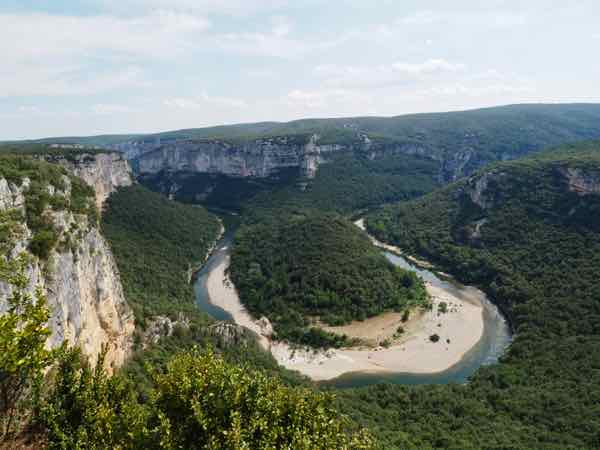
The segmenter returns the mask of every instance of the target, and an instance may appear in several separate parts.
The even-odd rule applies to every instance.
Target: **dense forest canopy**
[[[435,150],[438,154],[456,149],[457,144],[470,144],[478,151],[496,153],[506,152],[517,155],[529,150],[573,141],[600,137],[600,128],[598,121],[600,114],[600,104],[522,104],[454,112],[404,115],[392,117],[355,117],[332,119],[304,119],[285,123],[277,122],[267,122],[178,130],[155,134],[49,138],[37,142],[78,143],[92,145],[108,145],[135,139],[220,139],[235,142],[277,136],[301,136],[306,139],[313,134],[320,135],[323,143],[352,143],[358,141],[358,133],[366,134],[373,140],[385,142],[405,142],[422,143]]]
[[[359,209],[394,201],[410,199],[431,191],[437,186],[438,163],[430,158],[408,155],[386,156],[372,160],[356,152],[344,152],[332,156],[330,162],[320,166],[315,178],[310,180],[299,179],[298,169],[284,169],[266,178],[232,177],[216,174],[165,171],[140,177],[140,182],[152,190],[173,196],[176,200],[186,203],[199,203],[211,208],[248,213],[258,206],[292,207],[303,208],[307,207],[348,213]]]
[[[173,202],[138,185],[122,188],[109,198],[105,212],[102,218],[102,229],[110,244],[118,265],[127,301],[133,308],[137,319],[142,325],[147,317],[158,315],[169,315],[175,312],[195,310],[193,289],[189,282],[190,272],[192,268],[202,264],[210,248],[215,242],[218,236],[220,225],[216,217],[200,207],[190,207]]]
[[[124,188],[111,195],[102,218],[103,232],[111,246],[120,274],[126,299],[136,315],[137,333],[135,353],[124,370],[140,391],[148,392],[152,386],[151,374],[144,368],[149,362],[157,367],[164,367],[173,355],[182,350],[194,347],[218,349],[229,362],[243,364],[275,374],[294,384],[301,382],[300,378],[279,368],[270,354],[261,351],[250,333],[239,332],[234,345],[228,345],[215,331],[215,322],[196,307],[193,287],[190,278],[192,269],[198,267],[204,260],[210,247],[217,239],[220,226],[216,217],[202,207],[186,205],[171,201],[138,185]],[[166,316],[178,324],[171,336],[164,336],[157,342],[149,346],[144,341],[144,331],[159,315]]]
[[[567,146],[513,162],[497,163],[469,177],[418,199],[378,208],[367,217],[368,230],[378,238],[431,260],[463,282],[480,286],[507,313],[516,334],[513,342],[499,364],[479,369],[467,385],[413,386],[382,385],[337,391],[336,409],[369,428],[384,448],[411,449],[433,448],[572,449],[600,448],[600,296],[600,142]],[[56,356],[55,369],[36,407],[36,424],[44,433],[44,442],[58,448],[86,446],[133,448],[158,442],[189,447],[211,437],[199,430],[228,430],[228,437],[211,432],[221,444],[239,443],[258,430],[262,442],[296,444],[289,434],[262,435],[259,421],[267,416],[280,432],[297,415],[301,435],[323,433],[323,448],[372,447],[371,437],[355,433],[355,426],[338,416],[329,397],[297,386],[308,382],[283,370],[246,335],[239,335],[232,346],[213,333],[213,321],[197,311],[187,276],[189,267],[202,261],[218,230],[216,218],[203,209],[171,202],[137,185],[113,194],[101,224],[116,256],[126,295],[142,328],[158,314],[177,319],[183,312],[188,324],[144,349],[140,341],[128,366],[114,378],[89,368],[71,351]],[[233,251],[231,273],[243,299],[254,314],[271,316],[281,337],[317,346],[347,344],[310,326],[315,313],[325,322],[340,323],[422,300],[422,285],[414,277],[392,268],[343,214],[391,201],[409,200],[436,187],[436,162],[426,158],[398,156],[372,161],[357,154],[341,155],[337,165],[322,165],[315,179],[306,185],[283,179],[261,185],[245,197],[222,187],[210,201],[212,206],[236,207],[243,217]],[[532,106],[498,108],[447,115],[427,115],[387,119],[355,119],[383,140],[396,139],[395,132],[419,140],[430,139],[442,153],[466,143],[495,159],[503,154],[512,157],[561,141],[596,136],[597,105]],[[16,181],[26,173],[42,181],[30,208],[33,228],[47,205],[72,208],[93,218],[91,191],[84,186],[73,192],[81,201],[55,205],[44,194],[44,183],[61,178],[63,171],[25,157],[1,157],[0,175]],[[15,221],[14,216],[0,216],[0,250]],[[203,401],[218,388],[223,395],[221,402]],[[308,121],[291,126],[303,133],[317,122]],[[188,202],[207,201],[190,189]],[[263,418],[245,414],[253,407]],[[261,134],[279,125],[266,123]],[[239,133],[250,133],[252,126],[242,126]],[[321,426],[325,422],[334,424],[324,432]],[[243,184],[235,184],[234,191],[244,190]]]
[[[241,300],[255,317],[267,316],[274,324],[277,338],[316,346],[341,345],[345,343],[318,337],[312,326],[317,318],[329,325],[342,325],[354,320],[361,320],[388,311],[402,311],[413,306],[425,304],[427,298],[423,283],[415,274],[396,267],[388,261],[378,249],[374,247],[366,235],[350,222],[340,216],[312,211],[298,211],[294,214],[275,209],[272,216],[262,215],[259,222],[244,225],[238,230],[233,250],[230,270],[232,279],[239,291]]]
[[[600,198],[600,142],[570,146],[516,162],[498,164],[462,181],[415,201],[383,208],[368,218],[368,228],[381,239],[433,260],[463,281],[480,285],[510,315],[515,331],[514,340],[500,364],[480,369],[466,386],[424,386],[420,387],[380,386],[343,392],[342,407],[360,421],[371,426],[390,448],[537,448],[554,449],[597,448],[600,444],[600,371],[600,300],[598,288],[600,277],[600,232],[598,225]]]

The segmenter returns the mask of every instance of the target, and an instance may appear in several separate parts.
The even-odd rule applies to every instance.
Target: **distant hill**
[[[189,141],[222,141],[227,144],[224,152],[235,152],[245,161],[243,153],[247,146],[253,154],[267,151],[255,141],[268,138],[295,137],[290,141],[296,145],[309,142],[311,136],[319,135],[317,143],[321,147],[335,143],[342,149],[357,151],[375,156],[385,154],[417,154],[429,157],[440,163],[440,179],[450,181],[469,174],[491,161],[515,159],[537,150],[566,143],[600,138],[600,104],[522,104],[456,112],[404,115],[393,117],[367,117],[324,119],[306,119],[283,123],[267,122],[179,130],[153,134],[49,138],[36,141],[46,143],[77,143],[90,146],[107,146],[124,151],[132,158],[160,149],[173,153],[193,151],[200,158],[205,158],[208,151],[199,143],[191,146]],[[184,147],[176,143],[188,140]],[[185,164],[191,163],[184,157]]]

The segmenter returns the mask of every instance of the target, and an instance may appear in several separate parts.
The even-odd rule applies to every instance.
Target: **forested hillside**
[[[600,444],[600,327],[600,300],[598,288],[600,277],[600,143],[590,143],[570,146],[516,162],[498,164],[462,181],[415,201],[383,208],[368,218],[368,228],[381,239],[433,260],[463,281],[481,285],[510,316],[515,332],[514,342],[500,364],[480,369],[467,386],[425,386],[421,387],[381,386],[344,392],[342,407],[364,423],[372,426],[391,448],[528,448],[563,449],[598,448]]]
[[[296,169],[282,170],[268,178],[232,177],[216,174],[165,171],[157,174],[140,176],[140,182],[151,189],[185,203],[198,203],[214,208],[239,211],[251,209],[256,203],[293,205],[299,207],[310,207],[347,212],[379,204],[413,198],[433,190],[437,185],[438,163],[432,159],[410,155],[387,156],[373,160],[354,152],[346,152],[334,155],[329,163],[321,165],[314,180],[300,180]]]
[[[216,217],[201,207],[185,205],[173,202],[140,186],[134,186],[121,189],[110,197],[107,208],[102,218],[103,231],[111,244],[120,273],[126,298],[136,315],[138,342],[135,353],[125,370],[136,382],[138,389],[148,390],[153,384],[145,367],[149,362],[161,368],[178,352],[196,346],[203,348],[216,348],[229,361],[265,370],[295,384],[304,380],[286,371],[280,370],[271,355],[260,350],[251,334],[235,327],[231,339],[224,339],[213,319],[200,311],[196,305],[191,277],[193,269],[199,267],[205,259],[208,251],[218,236],[220,225]],[[173,326],[171,334],[167,333],[168,326],[164,320],[163,325],[156,328],[158,316],[167,317]],[[144,342],[148,329],[154,329],[160,339]]]
[[[312,211],[298,211],[292,212],[282,210],[263,212],[258,222],[243,225],[237,232],[230,270],[232,279],[239,291],[241,299],[255,317],[267,316],[275,325],[276,338],[316,347],[341,346],[349,343],[314,327],[317,318],[329,325],[342,325],[354,320],[361,320],[388,311],[402,311],[417,305],[423,305],[427,299],[423,282],[415,274],[393,266],[358,228],[345,219],[336,215]]]
[[[135,310],[139,325],[135,353],[124,369],[110,377],[103,369],[101,356],[97,366],[92,368],[78,350],[65,347],[52,351],[43,348],[50,331],[47,322],[50,312],[41,290],[33,296],[25,292],[29,281],[19,261],[8,260],[0,253],[0,278],[14,285],[8,308],[0,317],[0,448],[170,448],[349,448],[372,449],[375,445],[372,438],[338,413],[331,396],[297,385],[306,383],[298,377],[279,369],[270,355],[260,351],[252,336],[233,325],[219,325],[196,309],[188,276],[188,266],[201,262],[217,234],[219,225],[215,217],[203,209],[174,203],[139,186],[122,189],[111,198],[102,225],[114,250],[128,300]],[[43,163],[16,163],[2,166],[3,175],[10,179],[19,170],[36,180],[54,176],[53,166]],[[156,339],[148,339],[144,331],[159,315],[171,317],[173,329],[163,326],[156,330]],[[43,213],[36,209],[31,212],[38,220]],[[61,177],[62,169],[55,168]]]
[[[268,122],[171,131],[157,134],[60,138],[45,139],[41,142],[62,142],[107,146],[131,153],[131,157],[137,157],[141,153],[162,149],[166,144],[176,149],[177,141],[226,142],[243,152],[246,145],[257,140],[280,138],[296,143],[307,143],[316,135],[318,145],[335,145],[338,149],[357,151],[364,155],[378,158],[403,154],[418,154],[437,161],[440,180],[451,181],[468,174],[490,162],[517,158],[544,148],[583,140],[600,138],[600,104],[523,104],[453,112],[405,115],[393,117],[354,117],[334,119],[305,119],[284,123]]]
[[[472,141],[482,150],[496,152],[515,150],[524,144],[545,146],[567,141],[598,136],[599,128],[600,105],[594,104],[523,104],[456,112],[403,115],[392,117],[354,117],[334,119],[304,119],[285,123],[277,122],[265,122],[179,130],[147,135],[113,135],[86,137],[64,137],[43,139],[37,142],[78,143],[92,145],[108,145],[133,139],[221,139],[244,140],[271,136],[320,134],[326,142],[355,142],[357,130],[375,139],[398,140],[413,140],[417,142],[429,142],[432,148],[437,148],[441,151],[452,148],[457,142]]]
[[[195,310],[193,288],[189,282],[191,268],[202,264],[210,248],[218,237],[220,225],[216,217],[202,208],[194,208],[173,202],[140,186],[133,186],[119,190],[109,198],[107,209],[102,218],[102,229],[110,243],[118,265],[126,297],[133,309],[140,324],[144,323],[146,318],[157,315],[166,315]]]

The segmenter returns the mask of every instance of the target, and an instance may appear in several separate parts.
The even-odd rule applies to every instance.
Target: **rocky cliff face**
[[[82,179],[89,185],[94,188],[96,196],[96,206],[100,212],[104,203],[110,194],[116,191],[118,187],[130,186],[133,182],[133,178],[131,168],[128,162],[121,154],[114,152],[108,152],[106,153],[82,153],[73,155],[68,158],[59,156],[43,156],[46,161],[61,165],[75,175]]]
[[[563,168],[559,170],[561,174],[566,180],[569,190],[576,193],[581,196],[600,193],[600,173],[585,170],[577,168]]]
[[[365,155],[372,160],[391,155],[417,155],[431,158],[438,161],[440,165],[439,178],[440,182],[450,182],[472,173],[491,161],[481,156],[469,145],[444,153],[424,143],[376,141],[369,138],[366,134],[358,133],[354,141],[341,143],[323,143],[318,135],[308,137],[286,136],[258,139],[240,143],[236,143],[213,139],[211,140],[148,139],[115,144],[112,148],[120,151],[130,160],[134,161],[134,166],[140,174],[154,174],[162,170],[177,171],[188,171],[204,173],[216,173],[234,176],[246,176],[265,177],[282,168],[298,168],[301,176],[313,178],[320,164],[330,162],[332,153],[344,151],[354,151]],[[511,155],[500,155],[503,160],[510,159]]]
[[[135,159],[137,169],[140,174],[153,174],[163,170],[214,173],[244,177],[265,177],[282,168],[298,167],[302,175],[308,177],[314,177],[319,164],[325,161],[329,153],[341,150],[343,147],[339,145],[318,145],[318,136],[314,135],[307,140],[294,137],[280,137],[260,139],[237,144],[219,140],[207,140],[203,141],[185,140],[165,143],[143,142],[133,142],[128,145],[120,144],[119,148],[125,151],[127,156]]]
[[[496,200],[496,196],[497,192],[488,190],[490,183],[502,183],[501,179],[505,176],[504,172],[490,171],[479,175],[474,176],[468,179],[464,191],[469,197],[472,202],[477,205],[483,210],[493,207]]]
[[[134,317],[124,298],[118,270],[109,246],[99,231],[96,223],[89,215],[77,213],[70,207],[73,179],[63,174],[59,187],[48,183],[42,187],[50,199],[42,214],[56,236],[56,241],[46,258],[35,256],[29,247],[37,232],[31,228],[25,214],[28,204],[27,199],[34,185],[39,189],[40,181],[23,178],[20,183],[0,178],[0,223],[7,232],[2,238],[0,256],[12,260],[22,253],[28,256],[27,274],[32,292],[38,285],[46,295],[52,312],[49,324],[52,332],[48,342],[49,346],[55,347],[64,342],[78,346],[91,361],[95,362],[103,346],[107,346],[106,365],[109,370],[123,364],[133,345]],[[112,185],[113,180],[101,180],[101,175],[92,175],[91,170],[101,160],[87,161],[81,171],[89,171],[101,200],[105,194],[107,186]],[[12,291],[12,286],[0,280],[0,313],[6,310],[8,298]]]

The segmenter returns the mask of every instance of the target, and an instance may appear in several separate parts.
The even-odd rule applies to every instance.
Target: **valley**
[[[279,364],[291,370],[295,370],[317,381],[336,379],[344,374],[342,384],[348,385],[348,374],[358,372],[374,374],[383,372],[383,377],[369,376],[369,384],[384,380],[404,383],[401,375],[422,374],[444,376],[443,372],[456,373],[450,380],[462,382],[483,363],[488,364],[495,362],[510,341],[510,334],[506,323],[481,292],[475,289],[444,281],[425,269],[418,269],[405,260],[391,254],[385,256],[408,270],[418,270],[419,275],[425,279],[427,290],[433,300],[431,307],[411,309],[411,319],[402,322],[402,313],[387,313],[344,326],[321,326],[325,331],[347,335],[360,341],[356,348],[330,349],[320,351],[291,346],[284,342],[277,342],[272,339],[273,330],[269,320],[253,318],[241,302],[233,284],[226,273],[230,261],[229,250],[231,243],[229,239],[222,242],[218,248],[218,264],[214,265],[208,262],[211,269],[206,278],[197,280],[195,288],[200,307],[217,318],[230,320],[253,331],[258,337],[258,341],[263,348],[271,353]],[[438,345],[430,341],[430,336],[438,333],[444,337]],[[441,301],[448,305],[449,311],[443,314],[438,313]],[[398,326],[404,330],[401,336],[397,335]],[[423,382],[430,382],[430,376],[423,376]],[[220,308],[216,313],[211,306]],[[336,385],[334,380],[327,385]],[[478,354],[474,359],[475,347]],[[416,378],[410,377],[413,384]]]
[[[595,448],[598,385],[598,308],[600,145],[595,141],[552,145],[594,135],[594,106],[569,105],[553,107],[510,107],[452,115],[358,120],[359,128],[343,128],[349,119],[284,125],[268,124],[210,130],[185,131],[157,138],[131,135],[122,148],[129,161],[111,150],[67,148],[38,142],[3,146],[0,188],[0,276],[18,269],[12,262],[19,251],[28,253],[27,276],[33,279],[29,294],[40,280],[51,307],[49,349],[64,343],[82,348],[80,353],[57,354],[38,417],[48,443],[67,447],[102,442],[102,448],[152,446],[158,437],[191,446],[198,426],[189,399],[236,379],[245,390],[242,411],[261,410],[252,392],[272,392],[274,409],[295,398],[284,408],[308,430],[320,425],[296,410],[302,397],[333,423],[329,442],[346,442],[342,448]],[[397,147],[406,130],[424,130],[418,152]],[[0,301],[7,312],[16,289],[3,282]],[[465,122],[481,131],[476,141],[462,142]],[[241,426],[228,415],[212,431]],[[520,135],[511,124],[527,119],[531,130]],[[220,415],[219,404],[203,399],[202,409]],[[380,142],[373,135],[387,123],[391,128]],[[78,396],[68,386],[105,394]],[[460,127],[451,137],[441,117]],[[84,361],[100,362],[95,379]],[[297,134],[272,136],[291,126]],[[93,415],[101,407],[111,421]],[[181,416],[189,420],[184,428],[177,426]],[[124,144],[112,136],[111,148]],[[571,121],[573,110],[584,118]],[[463,160],[460,170],[450,161]]]

